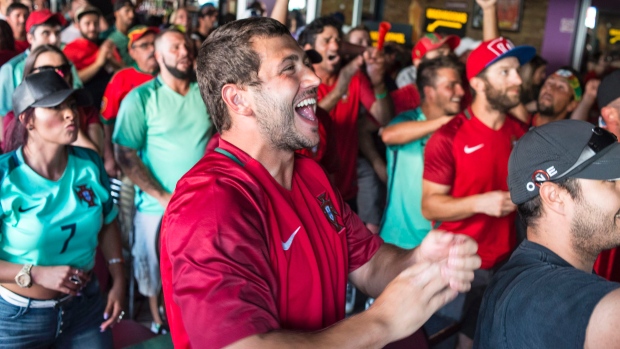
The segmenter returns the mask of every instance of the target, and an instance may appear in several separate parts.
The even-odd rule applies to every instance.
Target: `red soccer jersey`
[[[220,139],[219,148],[208,154],[180,180],[164,217],[161,236],[161,274],[168,318],[175,348],[223,347],[249,336],[278,329],[313,331],[327,327],[344,318],[345,291],[348,274],[369,261],[383,242],[379,237],[370,233],[331,186],[324,172],[312,159],[296,156],[291,191],[281,187],[261,164],[242,151]]]
[[[498,131],[485,126],[468,107],[464,112],[459,114],[432,135],[425,148],[424,179],[435,183],[451,186],[450,195],[456,198],[465,197],[497,190],[508,191],[507,181],[509,156],[515,143],[526,131],[525,125],[508,115],[503,125]],[[482,269],[489,269],[509,256],[516,242],[515,212],[500,218],[491,217],[483,214],[476,214],[463,220],[440,223],[439,229],[470,236],[476,240],[479,245],[478,253],[482,260]]]
[[[101,112],[104,122],[108,123],[114,121],[117,116],[121,102],[128,93],[134,88],[154,78],[154,75],[142,72],[134,67],[128,67],[117,72],[112,78],[107,86],[102,99]]]
[[[415,84],[409,84],[390,93],[393,102],[395,115],[398,115],[406,111],[415,109],[420,106],[421,102],[419,92]]]
[[[95,43],[85,38],[79,38],[67,44],[63,50],[64,53],[67,57],[75,66],[77,70],[81,70],[95,63],[99,50],[99,46]],[[113,55],[117,61],[122,62],[122,60],[116,48],[114,48]]]
[[[369,111],[375,100],[374,92],[368,78],[360,70],[351,80],[347,94],[343,97],[329,113],[333,122],[333,128],[336,135],[336,147],[339,160],[339,170],[336,174],[335,178],[336,186],[345,200],[353,199],[357,194],[357,179],[356,166],[358,151],[358,136],[357,119],[358,119],[360,103]],[[318,100],[322,99],[333,90],[337,83],[337,82],[330,86],[321,83],[318,88]]]
[[[21,53],[25,51],[30,47],[30,43],[26,40],[23,41],[19,40],[15,40],[15,50],[17,53]]]

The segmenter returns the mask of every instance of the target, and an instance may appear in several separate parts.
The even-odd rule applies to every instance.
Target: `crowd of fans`
[[[198,51],[218,26],[218,9],[208,4],[194,12],[178,7],[161,26],[139,16],[131,0],[117,0],[113,6],[113,21],[85,0],[71,0],[65,14],[50,12],[42,2],[0,2],[0,116],[2,120],[0,173],[2,177],[0,251],[0,341],[14,336],[14,345],[96,343],[103,348],[111,346],[108,328],[123,317],[126,286],[124,261],[130,254],[139,292],[148,299],[153,333],[167,332],[159,297],[161,289],[159,238],[161,221],[178,182],[206,153],[222,151],[219,131],[230,129],[230,121],[213,118],[205,103],[207,93],[197,81]],[[483,41],[435,33],[424,34],[411,49],[388,41],[381,53],[372,48],[369,29],[361,25],[345,32],[337,16],[320,17],[306,25],[300,12],[287,12],[288,1],[278,0],[270,16],[286,26],[304,52],[320,82],[316,88],[316,111],[305,117],[318,119],[319,143],[296,151],[320,164],[346,204],[359,215],[368,230],[386,242],[407,250],[418,247],[434,227],[475,239],[482,265],[475,273],[471,288],[434,313],[434,320],[458,323],[460,332],[451,345],[471,349],[479,323],[478,313],[486,287],[525,236],[529,225],[521,219],[507,181],[510,155],[518,140],[530,129],[567,119],[592,122],[620,137],[620,76],[607,61],[592,65],[587,73],[564,66],[546,76],[547,62],[530,46],[516,46],[497,32],[496,0],[476,0],[484,12]],[[24,327],[24,334],[5,330],[9,312],[28,306],[42,315],[32,327]],[[96,252],[103,255],[113,280],[105,305],[93,270]],[[603,252],[594,266],[596,273],[611,281],[620,281],[615,250]],[[134,199],[119,211],[110,197],[109,177],[123,181],[122,191]],[[249,17],[267,17],[265,6],[257,1],[247,8]],[[347,286],[347,313],[356,310],[354,286]],[[121,251],[121,236],[136,236],[124,257]],[[53,331],[44,331],[58,318],[62,319]]]

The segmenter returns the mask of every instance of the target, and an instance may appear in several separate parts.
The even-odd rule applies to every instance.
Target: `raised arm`
[[[482,8],[483,12],[483,41],[486,41],[494,39],[500,36],[499,31],[497,20],[497,0],[476,0],[476,3]]]

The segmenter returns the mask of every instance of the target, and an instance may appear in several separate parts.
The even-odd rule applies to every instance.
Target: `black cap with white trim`
[[[567,178],[599,179],[603,180],[620,178],[620,144],[612,133],[584,121],[570,120],[555,121],[532,129],[518,141],[510,156],[508,172],[508,185],[513,203],[518,204],[524,203],[539,195],[539,186],[546,181],[556,181]]]

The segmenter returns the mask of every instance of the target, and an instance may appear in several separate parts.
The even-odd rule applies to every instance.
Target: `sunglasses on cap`
[[[36,73],[46,71],[52,70],[59,74],[63,78],[70,74],[71,74],[71,65],[67,64],[62,64],[64,65],[56,66],[46,65],[33,68],[33,73],[36,72]]]
[[[556,181],[568,177],[581,171],[596,159],[598,154],[605,149],[612,145],[616,144],[618,141],[615,135],[607,130],[597,126],[592,128],[592,134],[588,142],[576,162],[568,169],[564,172],[554,177],[552,181]],[[539,184],[545,181],[537,181]]]

